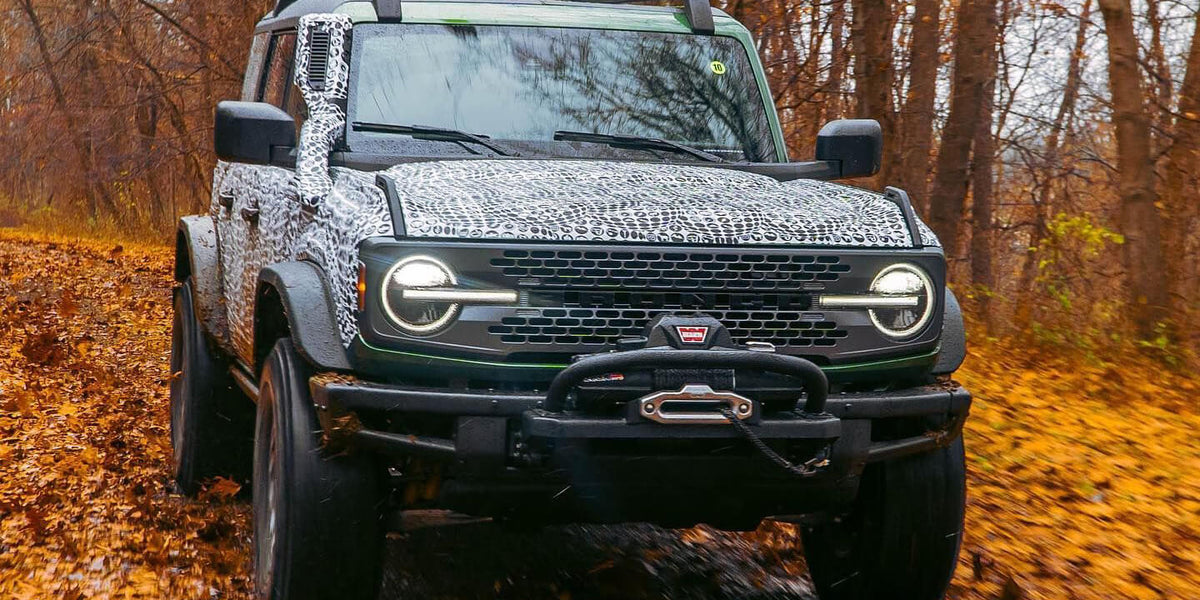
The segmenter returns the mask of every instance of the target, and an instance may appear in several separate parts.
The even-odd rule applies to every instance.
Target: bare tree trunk
[[[974,141],[971,188],[972,192],[971,281],[979,289],[977,307],[987,329],[994,332],[995,324],[991,307],[991,295],[997,290],[993,271],[992,250],[995,144],[993,128],[997,58],[996,47],[1001,41],[997,36],[983,50],[983,54],[978,57],[988,75],[983,87],[982,104]],[[999,33],[994,9],[982,17],[991,21],[987,28],[995,33]]]
[[[1161,230],[1151,153],[1150,123],[1145,110],[1143,89],[1138,62],[1138,47],[1129,0],[1099,0],[1108,40],[1109,78],[1118,149],[1118,181],[1121,200],[1119,228],[1125,237],[1124,254],[1130,303],[1137,334],[1143,338],[1150,338],[1167,318],[1168,294],[1160,236]]]
[[[979,58],[995,40],[995,20],[996,0],[962,0],[959,7],[950,111],[943,133],[931,198],[931,225],[940,238],[948,259],[952,261],[960,256],[961,226],[969,180],[969,168],[973,142],[979,128],[986,82],[992,75]]]
[[[1185,77],[1179,95],[1179,114],[1174,124],[1173,141],[1167,153],[1164,192],[1164,205],[1170,218],[1163,231],[1163,252],[1170,257],[1166,264],[1168,280],[1170,284],[1172,314],[1180,318],[1184,327],[1194,330],[1196,324],[1191,311],[1200,286],[1200,274],[1196,268],[1198,263],[1196,253],[1200,251],[1200,241],[1194,233],[1200,211],[1197,207],[1196,190],[1200,189],[1200,12],[1197,12],[1194,32],[1187,60]]]
[[[1039,247],[1047,232],[1048,216],[1061,209],[1061,198],[1055,200],[1053,190],[1068,171],[1061,163],[1062,136],[1069,117],[1074,114],[1079,95],[1082,72],[1082,63],[1093,6],[1091,0],[1085,0],[1081,11],[1072,53],[1069,60],[1066,79],[1063,90],[1063,96],[1045,141],[1044,174],[1033,209],[1033,219],[1030,235],[1029,249],[1024,260],[1017,289],[1023,292],[1031,290],[1036,279],[1038,259],[1034,249]],[[1023,328],[1028,325],[1032,317],[1031,309],[1033,303],[1023,302],[1017,312],[1017,319]]]
[[[844,29],[846,17],[845,12],[845,0],[832,0],[829,16],[831,23],[831,46],[830,69],[824,86],[826,103],[824,119],[828,121],[841,118],[843,102],[843,83],[848,66],[848,56]]]
[[[884,157],[888,156],[895,132],[891,93],[894,74],[893,61],[894,46],[892,38],[895,21],[890,0],[852,0],[852,36],[854,48],[856,115],[861,118],[876,119],[881,123],[884,136]],[[885,162],[877,181],[888,181],[890,166]]]
[[[1159,8],[1160,0],[1146,0],[1147,18],[1151,31],[1151,44],[1149,54],[1149,68],[1153,81],[1152,89],[1155,106],[1152,115],[1151,125],[1154,144],[1152,158],[1157,161],[1169,135],[1169,129],[1172,106],[1173,89],[1170,67],[1165,51],[1162,39],[1163,24]]]
[[[928,190],[928,175],[932,159],[931,155],[935,106],[937,91],[936,83],[940,57],[940,18],[941,0],[916,0],[912,29],[912,38],[909,62],[909,85],[902,113],[900,138],[896,145],[902,149],[899,172],[895,178],[898,186],[909,192],[918,211],[923,214],[928,214],[929,205]]]

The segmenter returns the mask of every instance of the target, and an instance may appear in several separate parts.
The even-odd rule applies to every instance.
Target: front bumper
[[[810,513],[848,505],[856,492],[858,477],[866,464],[936,449],[957,440],[971,403],[970,393],[954,383],[941,383],[896,390],[829,394],[821,370],[803,359],[745,351],[696,350],[647,350],[590,357],[563,371],[546,392],[455,391],[374,383],[336,375],[319,375],[310,380],[311,392],[329,441],[383,454],[403,474],[418,462],[428,484],[431,464],[436,466],[437,492],[415,498],[410,492],[402,504],[432,506],[483,515],[534,515],[538,520],[651,521],[675,526],[703,522],[739,526],[736,519],[748,519],[747,526],[764,516]],[[796,379],[796,396],[805,402],[785,411],[756,402],[746,426],[772,450],[796,464],[822,457],[823,468],[808,477],[799,477],[770,462],[730,424],[661,423],[640,414],[634,401],[627,410],[599,413],[577,410],[567,400],[573,388],[598,374],[641,366],[688,365],[707,367],[719,365],[784,373]]]
[[[366,382],[338,375],[313,377],[312,392],[318,410],[331,416],[365,413],[383,413],[391,415],[440,415],[475,424],[486,418],[504,420],[506,435],[512,427],[521,437],[547,439],[728,439],[741,437],[733,428],[708,425],[664,425],[651,422],[632,422],[623,416],[591,416],[545,410],[544,395],[485,392],[461,392],[424,388],[409,388]],[[879,420],[919,417],[945,417],[949,426],[942,428],[943,435],[926,434],[902,439],[870,442],[859,453],[866,462],[884,460],[933,449],[954,439],[971,405],[971,394],[959,385],[940,383],[893,391],[836,393],[829,398],[825,416],[808,418],[786,413],[767,416],[754,425],[758,436],[767,439],[828,439],[841,437],[847,427]],[[479,439],[441,439],[405,433],[390,433],[362,428],[345,431],[335,424],[326,427],[334,438],[354,440],[396,456],[416,454],[446,458],[471,458],[463,455],[479,448]],[[459,427],[459,433],[475,434],[474,428]],[[504,448],[496,447],[489,454],[504,454]]]

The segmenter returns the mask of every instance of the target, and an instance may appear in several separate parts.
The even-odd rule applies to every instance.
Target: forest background
[[[1061,598],[1192,598],[1200,587],[1200,403],[1200,198],[1200,4],[1191,0],[724,0],[717,3],[754,31],[794,159],[810,158],[817,130],[830,119],[861,116],[880,120],[886,135],[884,171],[861,185],[906,188],[947,249],[953,287],[969,312],[970,357],[957,376],[976,396],[966,430],[969,487],[967,524],[960,566],[949,597],[975,600]],[[187,502],[171,488],[167,406],[172,234],[177,216],[205,211],[210,196],[213,107],[238,96],[252,28],[272,0],[0,0],[0,339],[0,537],[0,596],[15,598],[250,598],[249,507],[219,482],[207,490],[209,502]],[[506,588],[485,569],[458,580],[503,597],[564,597],[563,591],[605,590],[597,580],[647,581],[638,564],[603,553],[584,578],[564,584],[558,562],[530,560],[505,580],[537,588]],[[677,555],[663,548],[743,548],[736,562],[772,573],[803,573],[794,530],[767,525],[745,538],[685,529],[672,544],[646,549],[643,558]]]
[[[978,326],[992,336],[1017,336],[1090,355],[1119,346],[1180,366],[1192,363],[1200,344],[1200,112],[1200,11],[1193,2],[1174,0],[727,0],[716,3],[750,27],[758,41],[794,160],[811,156],[816,132],[824,122],[844,116],[880,120],[887,138],[883,172],[865,185],[906,188],[946,246],[955,287]],[[270,8],[270,0],[0,0],[0,224],[148,241],[168,240],[178,216],[204,211],[210,195],[212,114],[216,101],[237,98],[254,22]]]

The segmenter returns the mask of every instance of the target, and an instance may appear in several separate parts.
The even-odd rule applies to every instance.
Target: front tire
[[[938,600],[943,598],[955,569],[962,537],[965,503],[965,460],[961,436],[950,446],[926,453],[868,466],[864,472],[859,494],[852,512],[836,521],[806,528],[803,533],[803,544],[811,575],[822,600],[868,600],[902,598],[913,600]]]
[[[175,289],[171,357],[170,412],[173,476],[177,486],[185,495],[194,496],[208,479],[219,476],[228,477],[240,483],[248,482],[250,472],[253,425],[252,404],[236,386],[229,373],[227,361],[211,349],[193,306],[193,284],[190,279]]]
[[[321,446],[321,432],[308,391],[308,368],[287,338],[278,342],[267,359],[261,376],[255,438],[253,489],[254,537],[254,566],[257,597],[262,600],[375,599],[379,585],[385,532],[381,520],[380,475],[366,457],[327,454]]]

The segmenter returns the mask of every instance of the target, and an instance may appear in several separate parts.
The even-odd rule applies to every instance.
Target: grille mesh
[[[499,325],[489,326],[489,332],[506,344],[529,344],[610,345],[622,338],[641,335],[649,321],[656,315],[674,312],[636,309],[541,309],[538,316],[505,317]],[[736,342],[758,341],[771,343],[780,348],[830,347],[849,334],[832,321],[801,321],[802,313],[794,312],[752,311],[717,311],[705,311],[725,324]]]
[[[548,288],[622,288],[706,290],[799,291],[806,289],[805,284],[836,282],[841,274],[849,272],[851,266],[841,263],[838,256],[704,252],[662,252],[535,250],[506,250],[502,257],[492,258],[491,263],[509,277],[539,279],[538,286]]]
[[[835,282],[852,268],[836,256],[775,253],[572,250],[508,250],[490,262],[507,276],[523,280],[532,290],[553,291],[555,308],[524,309],[521,316],[507,317],[487,330],[505,344],[537,344],[609,346],[619,339],[641,335],[649,321],[659,314],[708,314],[725,324],[736,342],[761,341],[783,348],[833,347],[849,333],[821,313],[804,312],[808,290]],[[680,291],[704,294],[709,303],[702,307],[682,306]],[[600,305],[587,290],[609,294]],[[579,303],[585,295],[591,302]]]

